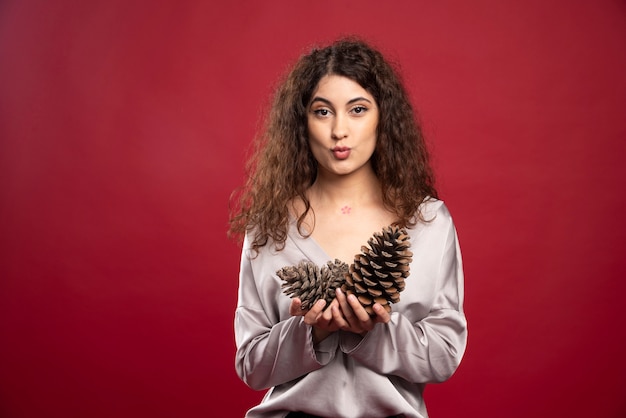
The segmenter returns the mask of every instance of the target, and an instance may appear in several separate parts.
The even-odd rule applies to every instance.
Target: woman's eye
[[[316,109],[318,110],[314,110],[313,113],[319,116],[326,116],[330,113],[328,109]]]
[[[352,112],[356,114],[360,114],[366,112],[367,110],[368,109],[362,106],[358,106],[354,108],[353,107]]]

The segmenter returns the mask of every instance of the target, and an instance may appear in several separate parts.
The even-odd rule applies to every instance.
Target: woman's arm
[[[423,383],[444,381],[452,375],[458,366],[465,350],[467,337],[467,326],[462,307],[463,301],[463,273],[461,256],[456,233],[452,220],[446,208],[442,206],[437,214],[437,218],[425,227],[430,229],[428,238],[424,236],[419,237],[428,240],[429,249],[438,248],[433,254],[429,254],[429,263],[439,263],[432,269],[437,273],[432,277],[434,289],[432,301],[427,315],[418,321],[409,320],[413,309],[420,309],[416,304],[412,305],[410,300],[406,301],[407,307],[401,312],[393,312],[388,323],[379,323],[362,336],[351,332],[341,332],[340,345],[342,350],[376,372],[387,375],[396,375],[408,381]]]
[[[314,346],[312,335],[312,327],[306,323],[303,316],[291,316],[281,320],[279,309],[274,300],[265,300],[258,288],[258,279],[254,275],[252,262],[246,254],[244,242],[244,250],[241,263],[238,302],[234,326],[237,349],[236,356],[236,370],[239,376],[247,385],[256,390],[264,389],[290,381],[322,367],[330,362],[334,356],[338,343],[337,335],[332,334]],[[266,312],[263,306],[271,306],[272,311]]]

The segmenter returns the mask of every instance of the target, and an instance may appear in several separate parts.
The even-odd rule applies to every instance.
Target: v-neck
[[[318,242],[313,237],[310,233],[308,236],[302,236],[299,232],[297,226],[297,221],[291,217],[289,227],[288,235],[298,249],[312,262],[318,265],[322,265],[333,260]]]

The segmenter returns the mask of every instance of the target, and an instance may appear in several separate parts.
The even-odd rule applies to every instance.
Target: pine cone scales
[[[277,276],[285,282],[282,284],[283,292],[292,298],[297,297],[301,299],[303,310],[309,310],[318,299],[323,298],[328,306],[335,297],[335,289],[340,287],[346,294],[355,294],[368,313],[375,316],[372,307],[375,303],[381,304],[389,313],[391,309],[390,304],[400,301],[400,293],[405,287],[405,278],[408,277],[413,254],[410,250],[410,238],[405,229],[393,226],[385,227],[380,233],[375,233],[368,241],[367,246],[362,246],[359,254],[355,255],[354,262],[349,266],[340,260],[330,261],[320,268],[309,261],[302,261],[296,266],[286,266],[277,271]]]
[[[308,261],[302,261],[296,266],[286,266],[277,271],[277,276],[285,282],[282,284],[283,292],[289,296],[300,298],[303,310],[308,310],[320,299],[325,299],[328,306],[335,297],[335,289],[341,286],[344,276],[348,270],[348,265],[336,259],[334,262],[329,262],[321,268],[314,264]]]
[[[342,286],[343,292],[355,294],[368,313],[374,315],[372,307],[375,303],[381,304],[389,313],[391,310],[390,303],[397,303],[400,299],[400,293],[405,287],[405,278],[408,277],[413,254],[410,250],[410,241],[406,230],[393,226],[383,228],[382,233],[375,233],[366,246],[361,246],[361,253],[355,256],[354,263],[350,265],[349,272],[345,278],[345,282]]]

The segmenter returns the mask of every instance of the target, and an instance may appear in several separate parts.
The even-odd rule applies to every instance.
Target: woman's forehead
[[[357,82],[348,77],[333,74],[329,74],[321,78],[313,92],[311,99],[312,102],[316,97],[320,97],[329,101],[341,103],[351,101],[357,98],[363,98],[374,103],[375,99],[372,94]]]

